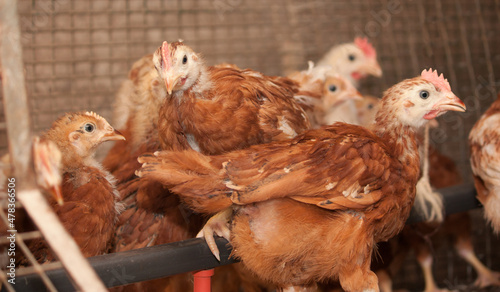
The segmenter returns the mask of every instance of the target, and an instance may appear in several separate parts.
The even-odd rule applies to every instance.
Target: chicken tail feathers
[[[228,189],[224,183],[225,179],[225,173],[222,168],[222,165],[218,167],[212,164],[210,157],[201,154],[195,151],[189,150],[180,152],[174,151],[163,151],[152,154],[146,154],[139,157],[138,160],[143,166],[135,172],[137,176],[159,182],[173,192],[179,195],[182,200],[197,212],[204,213],[215,213],[230,207],[232,203],[230,198],[232,191]]]

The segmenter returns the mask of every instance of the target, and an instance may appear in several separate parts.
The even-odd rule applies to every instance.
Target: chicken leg
[[[474,284],[478,287],[482,288],[490,286],[500,286],[500,273],[493,271],[489,269],[479,260],[474,252],[470,239],[466,238],[459,238],[455,246],[459,255],[471,265],[477,271],[478,276]]]
[[[285,288],[279,289],[276,291],[283,292],[315,292],[319,291],[317,285],[315,284],[311,286],[290,286]]]
[[[386,269],[382,269],[375,272],[379,281],[379,288],[381,292],[392,292],[392,281],[391,277]]]
[[[198,238],[205,238],[208,245],[214,256],[220,261],[220,253],[218,248],[215,242],[214,235],[215,234],[224,238],[229,241],[230,239],[229,221],[232,215],[232,208],[228,208],[211,217],[207,222],[200,232],[195,236]]]
[[[363,262],[358,266],[343,270],[343,272],[339,274],[339,280],[342,287],[344,291],[359,291],[359,284],[362,280],[363,284],[362,292],[380,292],[377,275],[372,271],[370,269],[370,265],[371,261],[369,260]],[[371,251],[367,251],[368,255],[367,259],[371,259]]]
[[[424,275],[425,283],[425,288],[424,292],[449,292],[454,291],[456,290],[441,289],[438,287],[433,276],[432,271],[433,256],[429,253],[428,252],[426,255],[417,255],[417,259],[422,270]]]

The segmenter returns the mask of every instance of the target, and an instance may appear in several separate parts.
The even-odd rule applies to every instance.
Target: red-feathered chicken
[[[295,98],[307,114],[313,128],[316,128],[322,125],[331,124],[328,120],[332,119],[331,115],[335,112],[335,108],[347,101],[353,99],[360,100],[362,96],[348,80],[333,72],[333,69],[329,66],[316,67],[309,61],[309,70],[291,73],[288,77],[300,84],[300,91],[309,93],[306,95],[296,95]]]
[[[369,126],[374,120],[376,114],[378,110],[378,105],[380,98],[368,95],[363,97],[361,100],[356,100],[355,102],[357,117],[358,122],[362,126]]]
[[[182,42],[164,43],[154,54],[154,61],[160,77],[164,80],[167,92],[171,94],[160,110],[159,126],[159,135],[163,150],[178,150],[193,149],[205,154],[216,154],[257,144],[293,137],[310,127],[304,112],[294,101],[294,96],[300,93],[298,84],[288,78],[270,77],[249,69],[242,70],[235,67],[223,66],[207,67],[200,56]]]
[[[497,99],[475,124],[470,133],[469,137],[469,141],[471,152],[470,158],[478,200],[483,204],[484,208],[485,216],[490,223],[496,233],[500,232],[500,137],[500,94]]]
[[[251,70],[243,70],[229,65],[206,67],[202,59],[187,46],[180,42],[169,44],[165,43],[153,54],[153,62],[161,81],[159,85],[166,91],[170,93],[159,111],[158,130],[164,149],[195,149],[207,154],[217,154],[255,144],[293,137],[307,129],[310,125],[304,112],[295,102],[293,98],[295,93],[299,93],[298,84],[286,78],[268,77]],[[116,240],[116,251],[121,251],[182,240],[194,236],[201,227],[201,217],[186,209],[180,204],[177,196],[172,196],[168,191],[147,180],[125,182],[121,190],[123,196],[137,189],[137,194],[128,197],[125,201],[126,209],[119,218]]]
[[[152,58],[152,53],[140,59],[134,63],[128,75],[128,79],[123,82],[117,94],[116,101],[114,107],[114,115],[115,125],[123,134],[128,140],[117,142],[110,150],[103,161],[103,166],[111,172],[117,179],[118,183],[131,181],[134,177],[134,172],[139,166],[137,162],[137,157],[141,154],[150,151],[155,151],[159,149],[158,134],[157,130],[158,120],[158,109],[163,103],[166,96],[166,90],[155,69]]]
[[[414,199],[416,182],[419,176],[419,157],[415,138],[416,130],[430,120],[450,110],[465,111],[465,106],[451,91],[447,82],[435,72],[423,71],[421,76],[401,82],[388,90],[383,99],[373,132],[362,127],[345,124],[336,124],[307,132],[290,140],[275,142],[214,156],[206,156],[191,150],[181,152],[169,151],[160,152],[139,158],[144,165],[136,174],[159,181],[178,194],[195,210],[207,213],[221,212],[209,221],[210,228],[219,230],[232,243],[234,256],[241,259],[244,265],[259,276],[283,288],[295,286],[307,286],[327,278],[338,278],[346,291],[378,291],[377,278],[370,270],[371,255],[376,242],[388,240],[402,229]],[[227,220],[232,221],[230,230],[225,228]],[[204,237],[210,241],[213,235],[207,232]]]
[[[88,257],[106,253],[114,231],[114,224],[121,206],[116,201],[118,196],[114,184],[114,179],[94,158],[96,148],[105,141],[125,139],[122,135],[111,127],[105,119],[92,112],[83,113],[69,113],[55,121],[51,128],[41,138],[55,142],[61,153],[62,157],[62,192],[63,204],[56,204],[55,200],[49,200],[54,210],[64,226],[79,246],[84,256]],[[39,262],[53,261],[53,256],[47,249],[43,240],[33,240],[28,246]]]
[[[454,246],[460,256],[468,262],[475,269],[478,276],[475,285],[481,288],[492,285],[500,285],[500,273],[488,269],[478,258],[474,251],[471,236],[471,220],[469,214],[467,212],[447,215],[439,227],[440,222],[423,222],[405,226],[398,239],[392,241],[398,245],[396,248],[392,247],[398,253],[394,263],[390,263],[390,257],[384,257],[380,260],[389,267],[393,275],[398,269],[402,259],[410,249],[414,250],[416,258],[423,272],[426,292],[449,291],[445,289],[439,289],[433,276],[432,270],[433,260],[433,250],[446,239],[452,238]],[[430,185],[436,189],[448,187],[463,183],[460,173],[452,159],[444,155],[434,148],[429,147],[429,173]],[[369,98],[365,97],[364,99],[356,102],[360,119],[363,125],[371,124],[378,108],[379,98]],[[440,204],[435,206],[438,210],[427,212],[431,214],[437,212],[442,213]],[[433,192],[430,196],[440,196],[440,194]],[[424,198],[422,204],[428,204]],[[434,126],[438,126],[434,119]]]
[[[159,109],[167,96],[166,89],[155,68],[152,53],[142,58],[134,63],[128,75],[128,79],[123,82],[117,95],[115,106],[115,117],[116,123],[127,138],[127,141],[119,141],[108,153],[103,163],[117,179],[117,187],[125,207],[124,211],[119,217],[116,227],[116,234],[112,250],[117,252],[159,244],[183,240],[194,236],[201,227],[203,222],[202,218],[181,206],[178,197],[171,194],[159,184],[138,179],[133,172],[141,166],[137,161],[137,157],[142,154],[161,149],[158,137],[158,123]],[[171,283],[170,279],[160,279],[130,286],[122,289],[135,291],[150,290],[164,290]],[[184,281],[176,281],[175,285],[183,285],[191,281],[187,276]],[[155,199],[156,195],[162,199]]]

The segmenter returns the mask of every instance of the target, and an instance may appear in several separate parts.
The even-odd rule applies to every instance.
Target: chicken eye
[[[182,60],[182,63],[185,64],[186,64],[188,60],[187,61],[187,57],[185,54]]]
[[[353,55],[351,53],[348,57],[348,59],[351,61],[353,61],[357,58]]]
[[[91,124],[92,123],[87,123],[86,125],[85,123],[84,130],[89,133],[90,133],[94,131],[95,129],[95,125]]]
[[[420,98],[425,99],[427,99],[430,95],[431,94],[427,91],[425,90],[421,90],[423,91],[420,91]]]
[[[329,91],[331,92],[335,92],[337,89],[338,88],[334,85],[330,85],[329,87]]]
[[[368,109],[371,109],[375,106],[373,104],[369,104],[368,107]]]

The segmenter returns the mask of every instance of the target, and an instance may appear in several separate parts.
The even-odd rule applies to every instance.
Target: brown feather
[[[225,67],[210,67],[208,71],[213,87],[200,95],[189,90],[184,93],[182,102],[173,98],[168,100],[160,109],[159,132],[163,150],[182,150],[191,148],[185,135],[192,135],[204,154],[216,154],[257,144],[288,138],[302,132],[310,126],[301,108],[297,106],[293,100],[293,95],[298,92],[298,85],[292,81],[284,78],[271,78],[249,69],[241,70]],[[284,133],[280,128],[286,124],[289,128],[291,134]]]

